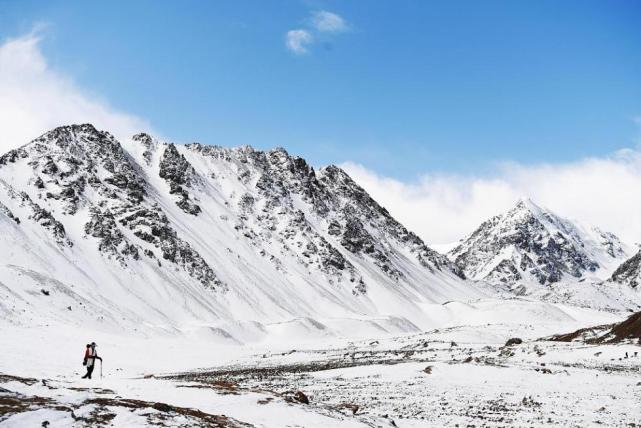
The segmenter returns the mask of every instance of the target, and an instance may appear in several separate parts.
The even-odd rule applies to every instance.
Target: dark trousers
[[[91,376],[95,366],[95,361],[94,364],[90,366],[87,366],[87,373],[82,377],[83,379],[86,378],[91,379]]]

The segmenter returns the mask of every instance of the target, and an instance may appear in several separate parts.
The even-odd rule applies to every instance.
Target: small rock
[[[297,391],[294,395],[293,399],[303,404],[309,404],[309,398],[301,391]]]
[[[505,344],[505,346],[511,346],[518,345],[523,343],[523,340],[520,338],[514,337],[516,338],[510,338]]]
[[[41,293],[46,296],[49,296],[50,294],[50,292],[44,289],[41,289]],[[47,420],[46,422],[48,423]]]
[[[162,412],[171,412],[175,409],[173,407],[165,403],[154,403],[153,406],[154,409],[159,411]]]
[[[433,366],[427,366],[423,371],[427,374],[432,374],[432,372]]]

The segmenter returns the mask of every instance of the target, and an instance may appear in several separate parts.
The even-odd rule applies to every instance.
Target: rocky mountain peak
[[[536,283],[547,285],[557,282],[564,278],[572,278],[576,280],[588,274],[595,274],[602,270],[610,270],[626,253],[625,247],[615,235],[603,232],[595,228],[587,228],[560,217],[550,211],[539,206],[528,198],[520,198],[511,209],[486,221],[449,253],[450,258],[470,277],[512,287],[526,283]]]
[[[531,215],[534,216],[540,216],[544,214],[545,210],[528,197],[523,196],[518,199],[516,203],[508,212],[508,216],[514,217]]]

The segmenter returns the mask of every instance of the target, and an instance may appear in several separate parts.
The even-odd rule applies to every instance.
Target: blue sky
[[[201,1],[180,2],[158,1],[108,2],[14,1],[0,0],[0,39],[19,37],[37,28],[41,38],[40,47],[50,67],[115,107],[143,118],[167,138],[183,142],[196,141],[230,146],[249,144],[259,148],[282,146],[317,165],[355,161],[382,175],[408,181],[429,171],[486,174],[505,159],[525,164],[567,162],[591,156],[602,156],[638,143],[641,108],[641,1],[445,1]],[[296,52],[286,46],[288,31],[305,31],[311,41]],[[341,24],[330,28],[319,25],[319,12],[330,12]]]

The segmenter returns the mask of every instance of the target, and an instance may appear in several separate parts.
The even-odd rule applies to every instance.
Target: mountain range
[[[38,325],[59,322],[141,331],[194,332],[232,342],[256,339],[274,330],[323,332],[361,330],[376,332],[419,331],[450,315],[451,302],[472,302],[495,297],[495,288],[521,294],[519,287],[531,284],[552,288],[563,282],[611,278],[610,283],[635,288],[639,277],[639,256],[627,259],[631,252],[614,234],[579,226],[523,199],[510,211],[486,221],[447,255],[439,254],[399,222],[341,169],[333,165],[318,170],[281,148],[268,151],[197,144],[180,145],[164,142],[144,133],[120,142],[109,133],[86,124],[59,127],[0,158],[0,319],[13,324]]]

